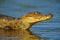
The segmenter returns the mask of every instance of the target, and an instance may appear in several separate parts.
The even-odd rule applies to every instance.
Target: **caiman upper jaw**
[[[39,21],[47,20],[51,18],[52,18],[53,15],[51,14],[46,14],[48,15],[43,15],[40,19]]]

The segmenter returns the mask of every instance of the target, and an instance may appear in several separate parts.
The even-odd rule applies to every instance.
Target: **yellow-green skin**
[[[0,28],[3,28],[10,29],[8,28],[13,29],[25,29],[23,30],[28,29],[34,24],[41,21],[50,19],[51,17],[52,19],[52,14],[48,14],[46,15],[39,12],[30,12],[24,15],[19,18],[14,18],[16,19],[10,20],[10,19],[6,17],[2,18],[0,18]]]

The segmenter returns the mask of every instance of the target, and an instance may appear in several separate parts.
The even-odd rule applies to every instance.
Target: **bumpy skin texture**
[[[39,12],[30,12],[24,15],[19,18],[15,19],[17,18],[10,17],[8,18],[9,17],[4,17],[0,18],[0,28],[3,28],[10,29],[8,28],[13,29],[28,29],[34,24],[40,21],[47,20],[51,18],[52,18],[52,14],[48,14],[46,15]],[[11,21],[10,19],[11,18]],[[12,19],[13,19],[13,20],[12,21]]]

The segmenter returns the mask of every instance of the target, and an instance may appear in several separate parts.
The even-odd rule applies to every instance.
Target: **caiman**
[[[34,12],[30,12],[24,15],[19,18],[15,18],[10,16],[2,15],[1,13],[0,18],[0,28],[7,29],[25,29],[23,30],[28,29],[34,24],[41,21],[51,19],[53,15],[51,14],[45,14],[35,11]]]

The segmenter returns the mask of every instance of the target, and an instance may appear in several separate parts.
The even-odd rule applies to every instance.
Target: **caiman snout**
[[[49,19],[53,17],[53,15],[51,14],[47,14],[47,19]]]

